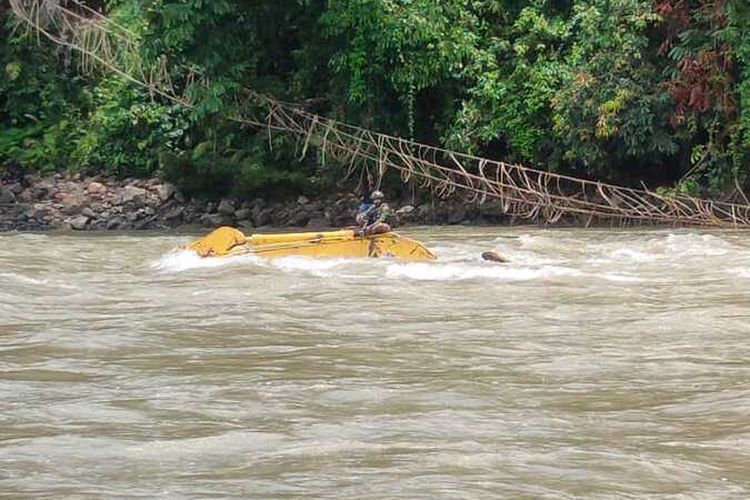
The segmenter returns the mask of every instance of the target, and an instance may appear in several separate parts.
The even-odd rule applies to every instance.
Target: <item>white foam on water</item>
[[[649,253],[632,248],[618,248],[609,253],[607,260],[614,260],[623,261],[621,260],[632,261],[641,263],[648,262],[653,262],[659,259],[660,255],[653,253]]]
[[[387,277],[394,278],[433,281],[452,281],[472,279],[492,279],[506,281],[521,281],[560,276],[575,276],[584,274],[577,270],[563,266],[505,265],[484,262],[476,256],[469,257],[454,252],[452,256],[448,252],[445,259],[434,262],[408,262],[386,259],[375,259],[315,258],[295,256],[285,257],[269,261],[271,266],[286,272],[300,271],[321,277],[336,276],[345,276],[352,277],[361,276],[363,272],[384,272]]]
[[[750,278],[750,267],[738,267],[726,269],[726,273],[736,277],[745,278]]]
[[[657,243],[657,247],[661,249],[667,255],[696,256],[715,256],[727,254],[732,250],[731,244],[721,238],[708,234],[670,234],[663,240]]]
[[[165,254],[156,261],[151,264],[153,269],[164,272],[181,272],[194,269],[215,268],[230,266],[240,264],[261,264],[263,259],[253,255],[246,255],[216,258],[204,258],[192,251],[188,250],[177,250]]]
[[[9,281],[24,285],[29,285],[47,288],[56,288],[70,290],[76,289],[77,287],[59,279],[54,279],[46,278],[40,279],[16,273],[0,273],[0,280],[9,280]]]
[[[5,279],[13,280],[19,283],[35,285],[45,285],[49,284],[49,279],[37,279],[20,274],[14,273],[0,273],[0,278]]]
[[[300,271],[309,273],[319,277],[334,276],[342,276],[342,271],[347,267],[363,262],[372,265],[375,261],[362,259],[330,258],[317,258],[298,256],[289,256],[270,260],[269,262],[271,266],[286,272],[293,272]]]
[[[527,249],[537,249],[541,250],[553,248],[558,248],[561,242],[557,239],[545,236],[524,234],[517,237],[521,247]]]
[[[477,252],[467,248],[452,248],[444,247],[439,261],[433,262],[403,262],[386,259],[318,258],[300,256],[291,256],[273,259],[266,259],[252,255],[217,258],[202,258],[192,251],[186,250],[173,251],[164,255],[152,264],[152,268],[161,272],[181,272],[196,269],[218,268],[235,265],[261,265],[284,272],[301,272],[320,277],[339,276],[359,277],[364,272],[373,272],[384,273],[388,277],[395,278],[432,281],[453,281],[475,279],[488,279],[504,281],[523,281],[564,276],[584,276],[581,271],[560,264],[566,262],[559,259],[554,259],[532,252],[502,253],[511,260],[510,264],[501,265],[482,261]]]
[[[578,276],[583,275],[580,271],[566,267],[548,266],[535,268],[531,267],[516,267],[504,265],[489,264],[485,265],[477,264],[466,264],[414,263],[398,264],[394,263],[387,267],[387,276],[393,278],[407,278],[416,280],[437,281],[454,281],[474,279],[490,279],[504,281],[524,281],[562,276]]]
[[[321,277],[339,276],[356,277],[366,273],[384,273],[387,277],[428,281],[453,281],[479,279],[506,281],[540,280],[564,276],[584,277],[618,283],[634,283],[644,281],[638,274],[618,271],[608,272],[598,267],[615,263],[619,268],[624,264],[652,264],[667,261],[680,265],[704,257],[728,254],[734,248],[731,243],[711,234],[669,233],[631,244],[615,240],[585,243],[581,245],[578,255],[563,256],[556,253],[562,243],[546,235],[520,235],[512,246],[507,237],[496,251],[510,260],[508,264],[487,263],[480,259],[480,252],[496,245],[482,245],[479,249],[475,245],[466,243],[434,245],[433,249],[440,255],[438,261],[413,263],[399,261],[343,258],[318,258],[295,256],[270,259],[249,255],[221,258],[202,258],[190,251],[185,250],[170,252],[151,264],[153,269],[163,272],[180,272],[193,269],[217,268],[236,265],[259,265],[284,272],[301,272]],[[750,276],[750,268],[738,268],[729,272],[742,278]],[[595,263],[598,269],[589,269]]]
[[[487,264],[481,257],[482,252],[493,251],[505,258],[512,264],[534,267],[549,266],[557,266],[566,267],[570,260],[555,254],[551,255],[532,250],[512,248],[508,242],[508,238],[503,238],[503,245],[498,245],[494,243],[460,244],[449,246],[433,246],[429,247],[439,256],[437,262],[441,264],[450,263],[482,263]]]
[[[273,259],[272,265],[281,269],[294,270],[307,270],[311,271],[322,270],[327,270],[342,266],[342,265],[353,262],[353,259],[333,258],[315,258],[299,256],[290,256]]]
[[[679,234],[671,233],[648,239],[632,242],[609,241],[582,247],[581,252],[589,255],[586,260],[590,264],[646,264],[665,263],[669,265],[695,265],[696,260],[729,254],[737,250],[732,244],[721,238],[708,234]]]
[[[535,267],[551,266],[552,267],[567,267],[569,260],[562,258],[554,257],[547,255],[541,255],[536,253],[522,252],[504,252],[501,250],[496,250],[500,255],[508,259],[511,263]]]
[[[605,273],[600,275],[598,275],[608,281],[628,283],[629,282],[641,282],[645,280],[636,276],[622,274],[620,273]]]

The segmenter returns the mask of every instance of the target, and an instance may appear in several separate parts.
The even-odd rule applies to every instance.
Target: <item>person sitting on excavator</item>
[[[356,236],[379,234],[389,232],[391,228],[387,221],[391,215],[391,209],[384,201],[384,195],[381,191],[377,190],[371,193],[371,196],[373,204],[371,208],[357,215],[356,221],[359,227],[355,231]]]

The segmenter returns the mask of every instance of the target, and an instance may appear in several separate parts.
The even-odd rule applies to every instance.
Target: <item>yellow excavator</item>
[[[235,228],[224,226],[216,229],[204,237],[187,245],[186,248],[193,251],[202,257],[221,257],[250,254],[271,258],[291,256],[350,258],[369,257],[377,258],[385,257],[408,261],[426,261],[435,260],[436,256],[420,243],[393,232],[362,236],[355,234],[355,230],[342,230],[319,232],[268,234],[255,234],[248,236]]]

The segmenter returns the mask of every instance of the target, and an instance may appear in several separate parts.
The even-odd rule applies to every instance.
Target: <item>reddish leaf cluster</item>
[[[727,44],[718,44],[709,36],[702,46],[684,46],[686,54],[677,60],[678,75],[669,82],[669,90],[678,103],[672,120],[673,124],[682,123],[687,112],[702,114],[714,109],[729,117],[736,112],[736,102],[732,91],[734,62],[732,47]],[[727,26],[727,21],[725,0],[657,0],[654,5],[655,11],[663,17],[665,29],[665,38],[659,48],[659,53],[663,55],[671,51],[680,32],[690,29],[703,30],[708,33]]]
[[[733,63],[731,49],[723,44],[718,50],[711,49],[701,51],[697,57],[685,57],[678,62],[679,76],[673,79],[669,84],[670,91],[677,101],[677,106],[673,122],[680,123],[688,110],[700,114],[716,108],[729,117],[736,111],[736,105],[732,90],[732,73]]]
[[[690,17],[686,0],[657,0],[653,8],[657,14],[661,15],[664,21],[666,31],[664,40],[658,50],[659,55],[664,55],[668,53],[674,45],[675,38],[678,32],[690,24]]]

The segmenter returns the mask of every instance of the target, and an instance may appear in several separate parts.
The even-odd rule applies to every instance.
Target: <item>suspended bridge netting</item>
[[[682,195],[668,195],[581,179],[460,153],[375,132],[326,118],[308,111],[296,105],[279,101],[246,88],[236,93],[234,111],[227,119],[267,131],[270,137],[274,132],[296,136],[302,156],[312,147],[319,148],[324,161],[331,159],[344,166],[348,176],[357,168],[376,168],[381,176],[388,170],[397,171],[404,182],[413,182],[442,198],[460,194],[469,202],[482,203],[496,201],[503,213],[526,219],[554,223],[567,215],[587,223],[605,220],[621,224],[640,222],[679,225],[727,227],[750,227],[750,205],[714,201]],[[13,11],[27,26],[56,43],[80,53],[82,69],[113,72],[149,90],[153,94],[192,108],[199,104],[192,92],[178,89],[171,79],[169,61],[163,56],[158,63],[145,67],[139,55],[139,40],[136,34],[76,0],[10,0]],[[209,88],[210,77],[190,68],[180,68],[181,80],[180,89]]]

